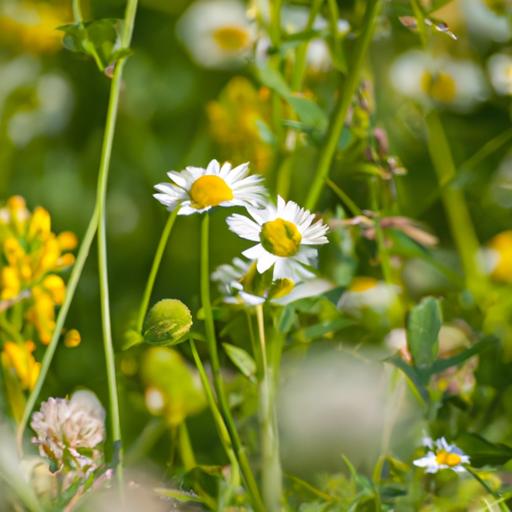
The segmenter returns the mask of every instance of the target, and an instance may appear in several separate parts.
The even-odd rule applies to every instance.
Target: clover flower
[[[446,57],[433,57],[421,51],[411,50],[399,56],[392,65],[390,74],[393,85],[400,93],[423,104],[428,107],[435,106],[445,106],[461,111],[468,111],[477,103],[486,99],[487,93],[487,88],[482,71],[476,64],[469,60],[456,60]]]
[[[436,473],[440,470],[445,469],[449,469],[458,473],[466,471],[463,464],[470,464],[470,458],[454,444],[448,444],[444,436],[434,441],[428,437],[423,440],[423,444],[429,449],[425,457],[414,460],[413,464],[418,467],[424,468],[426,473]]]
[[[99,446],[105,440],[105,412],[100,402],[91,391],[83,390],[73,393],[70,399],[58,398],[50,398],[42,404],[40,410],[32,415],[31,426],[36,435],[31,441],[39,447],[40,455],[48,458],[51,462],[51,467],[57,470],[66,469],[83,476],[98,468],[103,454]]]
[[[247,57],[255,38],[255,27],[247,17],[245,5],[237,0],[203,0],[192,4],[183,15],[178,24],[178,34],[186,46],[192,58],[198,65],[209,68],[228,68],[242,64]]]
[[[400,288],[395,285],[391,285],[368,276],[358,276],[353,279],[349,287],[341,296],[338,302],[338,308],[342,310],[353,314],[357,314],[363,309],[369,309],[381,313],[388,311],[397,301]]]
[[[171,171],[167,173],[173,183],[159,183],[154,187],[158,192],[153,196],[171,211],[180,205],[179,215],[189,215],[195,213],[203,213],[216,206],[228,207],[237,206],[247,206],[255,204],[264,204],[265,190],[261,182],[262,178],[258,176],[249,176],[249,164],[245,163],[233,168],[230,163],[226,162],[221,166],[217,160],[212,160],[206,168],[188,166],[181,172]]]
[[[273,266],[273,279],[289,279],[296,282],[311,278],[314,274],[303,266],[312,264],[317,255],[317,250],[311,246],[329,243],[326,236],[328,228],[321,220],[315,221],[315,215],[300,207],[293,201],[286,202],[282,197],[278,196],[277,207],[269,203],[262,209],[246,207],[253,220],[240,214],[234,214],[227,218],[229,229],[242,238],[259,243],[242,253],[245,257],[256,262],[257,271],[262,274]]]

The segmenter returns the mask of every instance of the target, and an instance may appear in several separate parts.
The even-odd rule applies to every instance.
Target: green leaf
[[[233,364],[239,369],[241,373],[252,381],[254,381],[255,377],[256,369],[256,365],[254,359],[243,349],[239,347],[232,345],[228,343],[222,343],[223,347],[226,353]]]
[[[475,344],[469,348],[452,357],[436,360],[432,366],[430,371],[432,374],[441,372],[453,366],[459,365],[468,359],[490,348],[495,345],[496,339],[492,338],[487,338]]]
[[[320,322],[304,329],[303,328],[302,335],[308,340],[313,340],[321,337],[328,333],[335,332],[350,326],[354,324],[353,320],[344,317],[342,318],[338,318],[331,320]]]
[[[499,466],[504,464],[512,458],[512,447],[501,443],[493,443],[487,440],[478,434],[474,433],[465,433],[457,438],[456,445],[470,457],[470,465],[476,467],[481,467],[485,465]]]
[[[93,58],[97,65],[99,70],[103,72],[117,60],[125,56],[129,53],[129,49],[125,48],[120,48],[120,36],[122,28],[122,20],[116,19],[102,19],[91,21],[65,25],[57,28],[65,33],[63,41],[64,47],[73,52],[85,54]]]
[[[302,123],[305,125],[306,129],[311,128],[323,131],[327,127],[328,121],[327,116],[319,106],[313,101],[307,98],[294,94],[279,71],[267,65],[256,67],[257,76],[261,83],[274,91],[282,97],[293,109]]]
[[[438,337],[442,322],[442,312],[439,300],[432,297],[427,297],[412,309],[409,315],[407,326],[407,341],[409,350],[413,358],[415,366],[421,369],[428,369],[434,362],[438,352]]]
[[[289,304],[283,308],[278,320],[278,328],[279,332],[286,334],[290,331],[294,324],[296,320],[297,316],[295,312],[295,309],[293,305]]]
[[[425,403],[429,403],[429,395],[427,389],[425,388],[423,376],[418,373],[417,369],[409,365],[397,354],[386,359],[385,358],[385,362],[392,364],[401,370],[402,370],[412,383],[417,391],[420,397]]]

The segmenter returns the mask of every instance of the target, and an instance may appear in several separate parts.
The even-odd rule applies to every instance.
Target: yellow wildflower
[[[11,368],[15,371],[23,389],[32,390],[36,382],[39,375],[41,364],[37,362],[32,354],[36,346],[31,340],[24,343],[15,343],[7,340],[4,345],[2,355],[2,360],[4,367]]]
[[[260,125],[264,125],[270,116],[269,111],[268,91],[264,89],[257,90],[245,77],[234,77],[222,91],[218,100],[210,102],[207,107],[211,135],[219,147],[221,158],[239,161],[250,161],[253,168],[259,172],[263,173],[271,166],[273,158],[272,148],[268,142],[263,139]]]
[[[490,275],[494,280],[512,284],[512,230],[508,230],[498,234],[491,239],[488,244],[488,248],[490,252],[491,266]]]
[[[64,339],[64,343],[66,347],[70,348],[74,348],[78,346],[81,342],[81,336],[78,330],[74,329],[70,329],[66,334]]]
[[[5,0],[0,8],[0,30],[1,38],[17,48],[21,48],[34,53],[48,53],[56,51],[61,47],[62,33],[58,31],[57,27],[66,23],[69,19],[67,12],[58,5],[54,5],[44,2]]]

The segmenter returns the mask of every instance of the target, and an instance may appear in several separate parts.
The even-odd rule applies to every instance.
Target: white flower
[[[185,44],[195,62],[202,66],[212,68],[226,68],[242,64],[247,57],[255,38],[255,27],[248,18],[244,4],[236,0],[204,0],[193,3],[184,14],[178,25],[178,34]]]
[[[470,464],[470,458],[454,444],[448,444],[445,438],[443,437],[434,441],[428,437],[423,439],[423,443],[429,450],[426,456],[413,461],[414,465],[425,469],[425,473],[435,473],[443,469],[450,469],[458,473],[466,471],[463,464]]]
[[[505,13],[501,15],[489,8],[486,4],[486,0],[463,0],[461,5],[470,33],[487,40],[502,42],[510,41],[511,35],[508,17]]]
[[[316,278],[296,284],[289,279],[278,279],[268,284],[267,288],[256,291],[246,289],[258,287],[249,285],[244,287],[245,281],[251,281],[247,278],[250,274],[252,263],[235,257],[231,264],[220,265],[212,275],[212,279],[218,283],[221,292],[224,296],[224,302],[232,304],[242,304],[253,306],[269,301],[275,304],[283,306],[300,299],[319,295],[333,288],[333,284],[326,279]]]
[[[264,204],[265,190],[261,184],[262,178],[258,176],[249,176],[248,162],[233,168],[230,163],[226,162],[221,166],[217,160],[212,160],[206,168],[188,166],[181,172],[171,171],[167,173],[172,183],[159,183],[154,188],[160,192],[153,196],[171,211],[180,205],[179,215],[187,215],[204,212],[215,206],[229,207],[234,206],[245,206],[259,204]]]
[[[101,457],[101,452],[96,448],[105,440],[105,428],[104,424],[105,412],[97,398],[92,392],[84,390],[73,394],[70,400],[61,398],[49,398],[48,401],[42,403],[40,411],[32,415],[31,427],[37,435],[31,441],[39,447],[40,456],[48,457],[59,469],[65,466],[70,469],[79,471],[85,474],[90,471],[95,469]],[[83,450],[88,450],[88,455],[83,454]]]
[[[294,202],[285,200],[278,195],[277,207],[270,203],[263,209],[248,207],[247,211],[254,220],[242,215],[234,214],[227,218],[227,222],[230,229],[240,237],[259,243],[241,253],[249,259],[256,261],[257,271],[262,274],[273,266],[273,279],[289,279],[295,282],[302,281],[313,276],[312,272],[304,267],[313,263],[317,255],[317,250],[309,246],[329,243],[326,236],[328,228],[321,220],[314,222],[315,216],[307,210],[301,208]]]
[[[488,67],[491,83],[498,94],[507,95],[512,95],[512,56],[505,54],[496,54],[491,56],[488,62]]]
[[[338,308],[349,313],[356,314],[362,309],[367,308],[378,312],[383,313],[390,309],[397,300],[400,289],[398,286],[388,284],[370,277],[361,276],[353,279],[351,284],[347,291],[342,294],[338,303]]]
[[[487,95],[487,88],[482,71],[476,64],[469,60],[455,60],[448,57],[434,57],[419,50],[411,50],[401,55],[396,59],[391,67],[390,76],[392,84],[400,93],[413,99],[429,107],[433,105],[442,105],[461,111],[468,111],[477,103],[486,99]]]

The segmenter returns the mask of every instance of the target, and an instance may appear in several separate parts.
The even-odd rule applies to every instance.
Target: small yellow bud
[[[28,231],[28,239],[40,238],[44,239],[50,234],[51,230],[51,219],[50,215],[48,211],[41,207],[37,207],[34,211],[30,220]]]
[[[6,300],[11,299],[17,296],[20,292],[21,285],[18,272],[15,268],[8,266],[2,268],[1,273],[1,278],[2,288],[1,295],[2,299]]]
[[[52,299],[55,303],[59,305],[63,303],[65,295],[66,288],[63,280],[60,276],[53,274],[49,274],[42,282],[42,286],[50,295]]]
[[[66,334],[64,339],[64,343],[66,347],[70,348],[74,348],[80,345],[81,341],[81,336],[78,330],[76,329],[70,329]]]
[[[75,249],[78,243],[78,239],[74,233],[70,231],[66,231],[59,234],[57,238],[61,251],[66,251]]]

